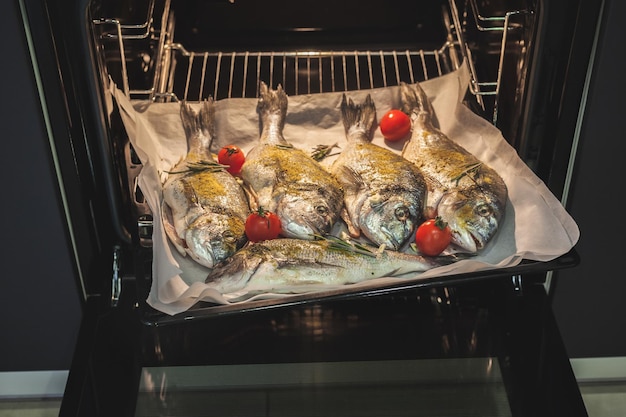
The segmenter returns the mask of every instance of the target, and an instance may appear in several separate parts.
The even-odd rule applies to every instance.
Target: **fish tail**
[[[361,140],[371,141],[374,124],[376,120],[376,107],[369,93],[364,102],[360,104],[355,104],[352,99],[348,99],[344,93],[341,105],[341,113],[347,139],[350,140],[354,139]]]
[[[433,120],[434,113],[427,95],[418,83],[416,83],[412,86],[405,83],[406,82],[401,82],[401,86],[402,110],[409,115],[413,121],[413,124],[428,130],[434,129]]]
[[[288,103],[288,98],[280,83],[275,90],[271,88],[261,80],[259,83],[259,98],[257,108],[260,118],[262,124],[263,132],[261,140],[266,141],[273,139],[283,143],[284,139],[282,133],[284,127]]]
[[[197,113],[189,104],[184,101],[181,102],[180,111],[180,116],[187,140],[188,148],[188,154],[195,154],[206,157],[210,159],[210,148],[215,136],[215,112],[213,98],[207,100],[202,102],[200,110]]]

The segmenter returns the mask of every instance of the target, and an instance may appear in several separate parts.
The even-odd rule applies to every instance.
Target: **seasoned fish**
[[[412,118],[412,134],[410,140],[406,143],[402,153],[405,158],[416,164],[424,175],[428,188],[426,215],[431,218],[438,214],[448,223],[452,231],[452,242],[463,250],[473,253],[482,249],[496,233],[505,212],[507,197],[507,188],[502,178],[492,169],[461,146],[454,142],[434,126],[432,108],[425,93],[417,83],[412,87],[404,83],[401,86],[403,109]]]
[[[173,168],[163,187],[162,219],[166,233],[179,252],[183,255],[187,254],[201,265],[211,268],[231,255],[244,245],[247,240],[244,231],[245,221],[251,210],[244,190],[235,178],[214,161],[209,148],[214,138],[214,113],[213,100],[202,102],[202,107],[197,114],[186,102],[181,103],[180,114],[188,145],[188,152],[185,158]]]
[[[352,237],[359,237],[361,233],[378,246],[384,244],[387,249],[398,250],[413,234],[417,225],[423,220],[423,211],[426,194],[426,185],[423,177],[416,165],[390,150],[371,143],[376,115],[376,108],[369,94],[361,105],[357,105],[350,99],[347,103],[345,93],[341,105],[341,112],[346,134],[347,144],[331,167],[331,172],[338,178],[344,189],[345,208],[342,215]]]
[[[287,287],[308,284],[323,284],[338,285],[354,283],[381,277],[388,277],[411,273],[419,273],[441,265],[435,260],[394,251],[374,252],[362,247],[357,247],[336,238],[317,240],[308,240],[281,238],[248,245],[210,272],[206,280],[207,284],[223,294],[234,292],[245,288],[248,292],[259,291],[283,290]]]
[[[282,136],[287,111],[288,99],[280,84],[276,90],[271,89],[261,81],[258,108],[262,129],[258,144],[248,152],[241,173],[243,180],[252,190],[256,197],[258,204],[267,210],[274,212],[281,219],[283,236],[305,239],[310,239],[313,234],[327,234],[337,220],[343,203],[343,191],[338,181],[316,161],[304,151],[295,148]]]

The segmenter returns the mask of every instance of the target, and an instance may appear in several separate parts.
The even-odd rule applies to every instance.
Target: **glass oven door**
[[[442,410],[446,416],[513,416],[497,358],[465,358],[338,362],[193,366],[189,367],[146,367],[142,371],[135,415],[143,417],[160,415],[181,416],[392,416],[441,415]]]
[[[522,416],[587,415],[543,286],[526,280],[521,286],[504,277],[469,284],[424,288],[339,300],[326,300],[164,324],[142,321],[146,316],[130,290],[123,292],[118,308],[100,313],[97,303],[90,304],[86,315],[61,410],[61,416],[92,415],[169,416],[278,416],[371,415]]]

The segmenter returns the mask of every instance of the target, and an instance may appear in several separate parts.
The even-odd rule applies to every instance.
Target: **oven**
[[[578,264],[576,224],[565,209],[576,146],[574,138],[584,93],[582,88],[603,3],[587,1],[496,1],[460,0],[381,2],[308,2],[221,0],[78,1],[71,3],[25,0],[20,3],[34,57],[76,268],[77,284],[83,295],[83,320],[61,411],[61,415],[439,415],[587,415],[552,314],[549,295],[552,272]],[[224,143],[237,142],[249,150],[259,130],[255,109],[261,80],[274,89],[280,85],[289,98],[288,127],[299,123],[329,145],[320,121],[300,109],[319,102],[326,112],[337,110],[338,97],[381,97],[379,111],[398,106],[399,85],[420,83],[429,94],[442,128],[496,137],[497,149],[506,153],[507,178],[522,177],[527,185],[510,187],[512,196],[527,193],[529,200],[511,197],[506,219],[515,239],[498,239],[476,266],[459,254],[445,272],[302,291],[295,294],[229,300],[189,294],[190,282],[173,298],[163,296],[163,257],[184,270],[184,265],[163,237],[157,190],[147,187],[153,157],[172,166],[178,156],[163,144],[145,145],[152,132],[166,142],[170,134],[157,123],[177,124],[180,104],[213,100],[230,124]],[[549,223],[540,225],[550,236],[527,248],[526,210],[537,201],[547,206],[532,209]],[[247,112],[244,126],[227,112]],[[317,139],[301,142],[312,149]]]

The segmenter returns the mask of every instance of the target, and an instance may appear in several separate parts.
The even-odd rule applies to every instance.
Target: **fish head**
[[[497,231],[504,213],[505,207],[499,202],[502,201],[492,194],[472,189],[468,191],[457,191],[445,194],[442,198],[437,208],[437,215],[447,222],[452,232],[452,243],[457,246],[465,252],[474,253],[482,249],[491,239]]]
[[[276,211],[277,216],[281,219],[282,235],[288,237],[302,239],[312,239],[312,235],[325,235],[329,233],[338,216],[340,205],[334,204],[320,194],[316,193],[294,194],[286,194],[279,202]]]
[[[186,251],[197,262],[209,268],[213,268],[217,264],[234,254],[246,242],[244,221],[232,215],[212,213],[200,216],[193,221],[186,229],[185,236]]]
[[[415,230],[421,211],[419,201],[412,197],[399,194],[383,199],[378,196],[371,197],[364,205],[359,216],[360,229],[365,236],[377,245],[385,245],[386,249],[399,250],[412,234]]]

